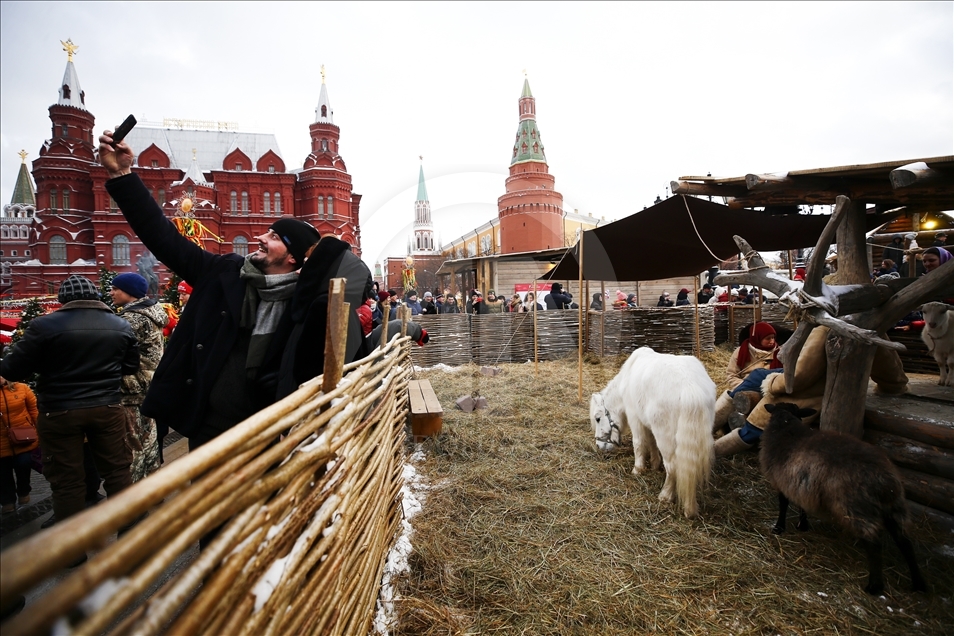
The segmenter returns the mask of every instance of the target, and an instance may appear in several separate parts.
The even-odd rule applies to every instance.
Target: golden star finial
[[[193,157],[194,162],[196,159],[197,149],[195,148],[192,149]]]
[[[29,154],[24,150],[22,150],[18,153],[21,158],[22,163],[25,164],[26,162],[26,158]]]
[[[321,64],[321,70],[322,84],[325,84],[326,77],[325,66]]]
[[[67,52],[68,56],[68,62],[72,62],[73,56],[78,49],[78,46],[72,43],[71,38],[65,41],[61,41],[62,47],[63,45],[63,50]]]

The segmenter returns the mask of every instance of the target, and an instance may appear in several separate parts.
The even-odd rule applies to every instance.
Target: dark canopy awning
[[[584,278],[588,280],[638,281],[696,275],[739,253],[732,235],[743,236],[757,251],[764,252],[813,247],[830,217],[826,215],[774,215],[751,210],[731,210],[726,206],[689,196],[677,195],[647,209],[620,220],[584,233]],[[563,280],[579,279],[578,246],[573,247],[559,265],[541,278]],[[869,214],[867,225],[869,231],[890,220],[893,215]]]

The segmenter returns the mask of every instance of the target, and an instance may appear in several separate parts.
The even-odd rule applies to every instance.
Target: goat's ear
[[[763,406],[769,413],[773,413],[776,409],[776,405],[774,404],[768,403],[763,405]]]
[[[809,417],[814,416],[818,411],[815,409],[807,408],[802,409],[798,409],[797,416],[801,419],[805,419]]]

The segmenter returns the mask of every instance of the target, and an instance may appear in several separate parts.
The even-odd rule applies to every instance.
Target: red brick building
[[[140,123],[125,139],[137,154],[134,169],[169,216],[182,215],[186,198],[193,206],[187,211],[207,228],[209,234],[201,243],[210,252],[247,254],[255,236],[262,234],[280,216],[294,216],[312,223],[323,235],[330,233],[351,244],[355,253],[360,256],[359,208],[361,196],[352,192],[352,179],[339,152],[340,130],[335,124],[326,86],[323,79],[314,123],[310,124],[311,150],[301,170],[288,171],[274,135],[238,132],[237,124],[166,119],[161,126]],[[68,62],[56,103],[48,108],[53,130],[33,164],[36,193],[23,166],[12,203],[3,209],[0,291],[6,298],[53,294],[61,281],[73,273],[97,280],[100,265],[117,272],[136,271],[136,264],[147,252],[105,190],[106,170],[96,162],[95,116],[88,110],[72,59],[75,47],[67,41]],[[159,270],[160,281],[170,275]]]

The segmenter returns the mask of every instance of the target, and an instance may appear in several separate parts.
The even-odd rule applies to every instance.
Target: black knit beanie
[[[296,264],[299,268],[303,265],[306,251],[320,240],[320,233],[310,224],[295,218],[283,218],[274,222],[269,229],[275,231],[279,236],[295,260]]]

